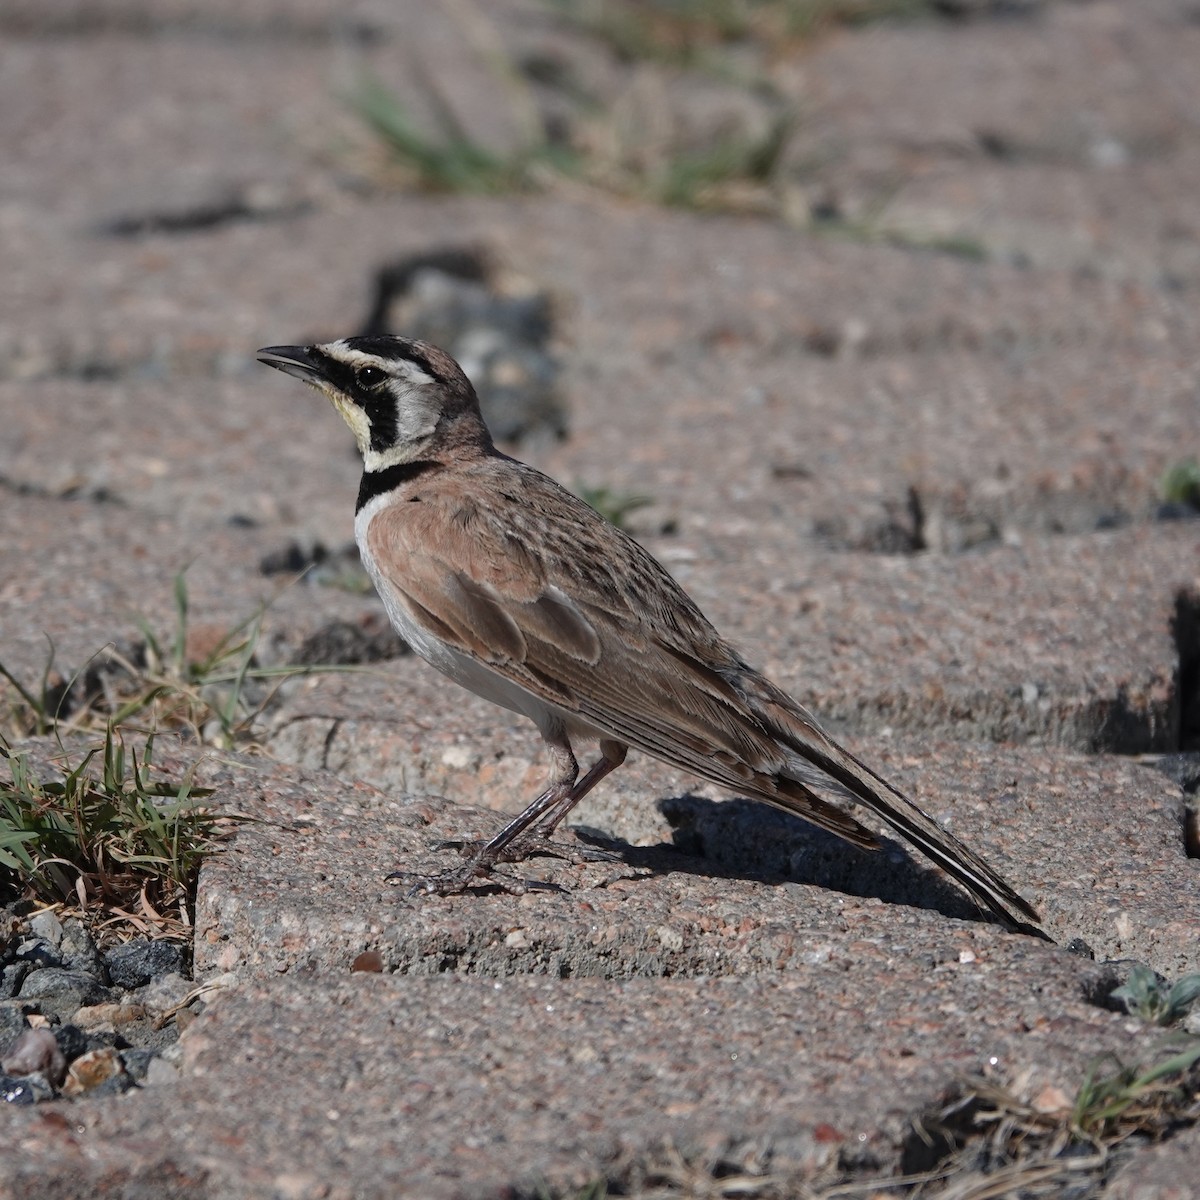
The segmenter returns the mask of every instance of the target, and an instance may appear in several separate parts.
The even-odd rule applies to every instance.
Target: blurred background
[[[314,632],[315,611],[368,603],[349,536],[358,465],[346,431],[315,397],[253,363],[256,347],[391,330],[433,339],[464,362],[503,446],[553,473],[652,545],[716,617],[825,710],[868,725],[947,723],[955,729],[1076,744],[1153,746],[1177,737],[1170,658],[1198,640],[1174,573],[1193,580],[1195,539],[1180,533],[1200,504],[1200,7],[1187,0],[243,0],[7,0],[0,12],[0,247],[0,490],[6,511],[4,602],[32,665],[47,626],[76,663],[116,631],[118,612],[172,613],[171,577],[189,562],[197,603],[232,614],[315,562],[325,594],[285,604],[288,654]],[[1082,732],[1052,695],[1108,705],[1108,733]],[[1163,663],[1139,675],[1120,656],[1136,635],[1163,647]],[[997,662],[991,634],[1018,662],[982,683],[979,661]],[[893,687],[869,667],[882,659],[922,675]],[[1091,640],[1107,652],[1083,670],[1066,662]],[[1154,714],[1130,736],[1121,713],[1144,702]]]

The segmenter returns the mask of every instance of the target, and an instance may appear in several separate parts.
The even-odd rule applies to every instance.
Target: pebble
[[[65,961],[55,944],[42,937],[34,937],[22,941],[17,948],[17,959],[32,968],[59,968],[65,966]]]
[[[110,998],[110,992],[93,976],[82,972],[60,967],[49,967],[29,973],[20,988],[19,998],[26,1001],[36,1000],[44,1011],[48,1010],[62,1016],[73,1013],[82,1006],[100,1003]]]
[[[28,1025],[22,1006],[19,1002],[7,1001],[0,1001],[0,1050],[5,1050]]]
[[[177,944],[141,938],[101,952],[85,924],[76,918],[61,919],[53,909],[22,916],[20,906],[0,910],[0,1052],[0,1103],[30,1104],[60,1096],[96,1098],[123,1092],[143,1084],[167,1082],[179,1078],[175,1040],[191,1012],[183,1007],[195,990],[195,983],[183,977],[183,955]],[[177,1013],[170,1023],[159,1019]]]
[[[131,1079],[138,1083],[145,1082],[154,1064],[160,1060],[160,1056],[156,1050],[144,1047],[133,1047],[120,1051],[120,1059],[125,1072]]]
[[[0,1060],[0,1068],[9,1076],[26,1076],[39,1073],[52,1083],[61,1083],[67,1066],[67,1062],[54,1035],[47,1029],[26,1028],[18,1036]]]
[[[182,966],[182,955],[179,946],[169,942],[136,940],[114,947],[105,953],[104,960],[112,986],[128,989],[138,988],[169,972],[179,972]]]
[[[40,1100],[53,1098],[54,1092],[44,1078],[36,1075],[18,1077],[0,1074],[0,1101],[15,1104],[33,1104]]]
[[[84,1053],[70,1064],[62,1090],[63,1095],[74,1096],[93,1091],[119,1076],[128,1078],[119,1052],[114,1047],[104,1047]],[[128,1086],[134,1086],[133,1079],[128,1079]],[[124,1087],[118,1090],[128,1090]]]
[[[112,1031],[143,1020],[147,1014],[146,1008],[141,1004],[124,1001],[117,1001],[82,1007],[74,1014],[74,1023],[85,1032],[102,1031]]]
[[[76,919],[70,919],[63,923],[61,938],[57,944],[66,966],[72,969],[90,974],[104,982],[104,971],[101,961],[101,957],[94,940],[82,922]]]
[[[28,918],[28,928],[38,938],[56,947],[60,944],[64,930],[62,925],[57,915],[53,910],[47,909],[34,914]]]
[[[168,972],[160,977],[152,980],[136,992],[137,1001],[149,1015],[156,1018],[166,1015],[185,1003],[195,988],[194,983],[175,972]]]
[[[31,969],[31,965],[26,962],[14,962],[0,969],[0,1000],[8,1000],[17,995],[25,978]]]
[[[149,1062],[144,1078],[140,1081],[147,1086],[154,1086],[178,1082],[181,1073],[177,1067],[160,1056],[156,1056]]]

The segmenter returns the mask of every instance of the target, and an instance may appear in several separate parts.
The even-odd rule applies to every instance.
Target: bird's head
[[[467,446],[490,449],[491,439],[481,417],[474,389],[454,359],[430,344],[397,336],[356,337],[310,346],[273,346],[258,350],[258,361],[297,377],[325,394],[350,426],[368,471],[379,471],[389,467],[446,455]]]

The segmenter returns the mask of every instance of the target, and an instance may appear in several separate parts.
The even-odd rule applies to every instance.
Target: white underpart
[[[549,740],[565,730],[584,737],[599,738],[603,734],[580,720],[576,714],[547,703],[510,680],[450,646],[419,624],[390,583],[368,547],[366,532],[373,516],[389,503],[390,498],[385,495],[373,498],[358,514],[355,523],[355,536],[363,563],[384,605],[392,625],[416,654],[464,688],[495,704],[529,718]],[[405,564],[398,562],[389,564],[390,573],[402,576]]]

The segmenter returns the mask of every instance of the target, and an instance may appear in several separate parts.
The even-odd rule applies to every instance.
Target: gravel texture
[[[184,964],[179,945],[136,938],[101,952],[82,922],[71,917],[62,922],[52,908],[26,913],[27,903],[15,903],[0,911],[0,925],[5,931],[0,941],[0,1097],[19,1105],[87,1095],[94,1100],[128,1091],[146,1080],[154,1062],[171,1074],[178,1033],[173,1010],[190,1000],[191,985],[180,974]]]

